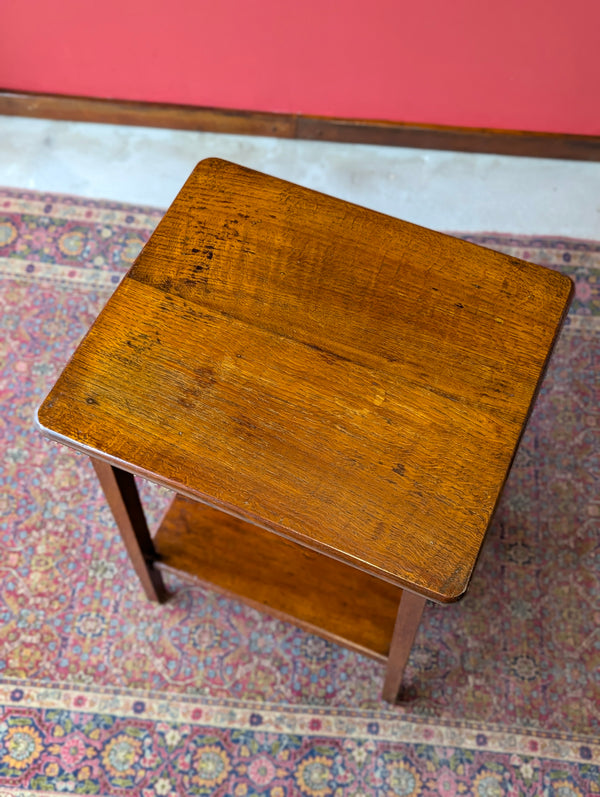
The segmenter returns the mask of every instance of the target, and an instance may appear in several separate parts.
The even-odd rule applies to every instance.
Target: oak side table
[[[426,599],[444,603],[458,600],[465,592],[571,296],[572,282],[558,273],[214,158],[198,165],[66,367],[37,414],[45,435],[90,455],[136,571],[149,599],[166,599],[160,562],[336,641],[387,662],[383,698],[394,701]],[[132,474],[138,474],[175,490],[176,496],[153,540],[149,533]]]

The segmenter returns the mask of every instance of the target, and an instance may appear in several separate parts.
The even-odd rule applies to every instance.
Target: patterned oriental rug
[[[167,575],[175,596],[163,607],[145,600],[87,459],[42,438],[34,424],[34,412],[75,347],[161,217],[160,210],[6,189],[0,191],[1,357],[0,570],[0,795],[241,795],[326,797],[330,795],[558,795],[566,797],[600,794],[600,460],[600,244],[589,241],[497,235],[466,236],[472,241],[564,271],[576,281],[576,298],[517,457],[467,598],[451,607],[428,604],[406,675],[407,701],[395,708],[379,701],[383,666],[192,583]],[[155,524],[168,498],[165,492],[144,484],[144,499]]]

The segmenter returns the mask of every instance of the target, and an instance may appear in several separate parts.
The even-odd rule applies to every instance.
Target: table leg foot
[[[390,648],[382,693],[383,700],[390,702],[396,702],[400,689],[404,671],[420,622],[423,610],[426,602],[425,598],[405,590],[402,594],[397,615]]]
[[[131,562],[140,580],[145,593],[150,600],[161,603],[166,601],[169,597],[160,572],[154,566],[157,556],[148,527],[133,475],[94,457],[90,457],[128,553]]]

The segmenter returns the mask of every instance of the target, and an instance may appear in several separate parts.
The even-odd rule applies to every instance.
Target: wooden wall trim
[[[468,128],[321,117],[176,105],[4,91],[0,89],[0,114],[63,120],[154,127],[222,133],[316,140],[495,154],[590,161],[600,161],[600,136]]]

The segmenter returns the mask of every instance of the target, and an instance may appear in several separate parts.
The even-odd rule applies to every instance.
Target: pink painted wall
[[[312,0],[56,0],[1,0],[0,87],[6,89],[344,117],[600,135],[600,2],[594,0]]]

